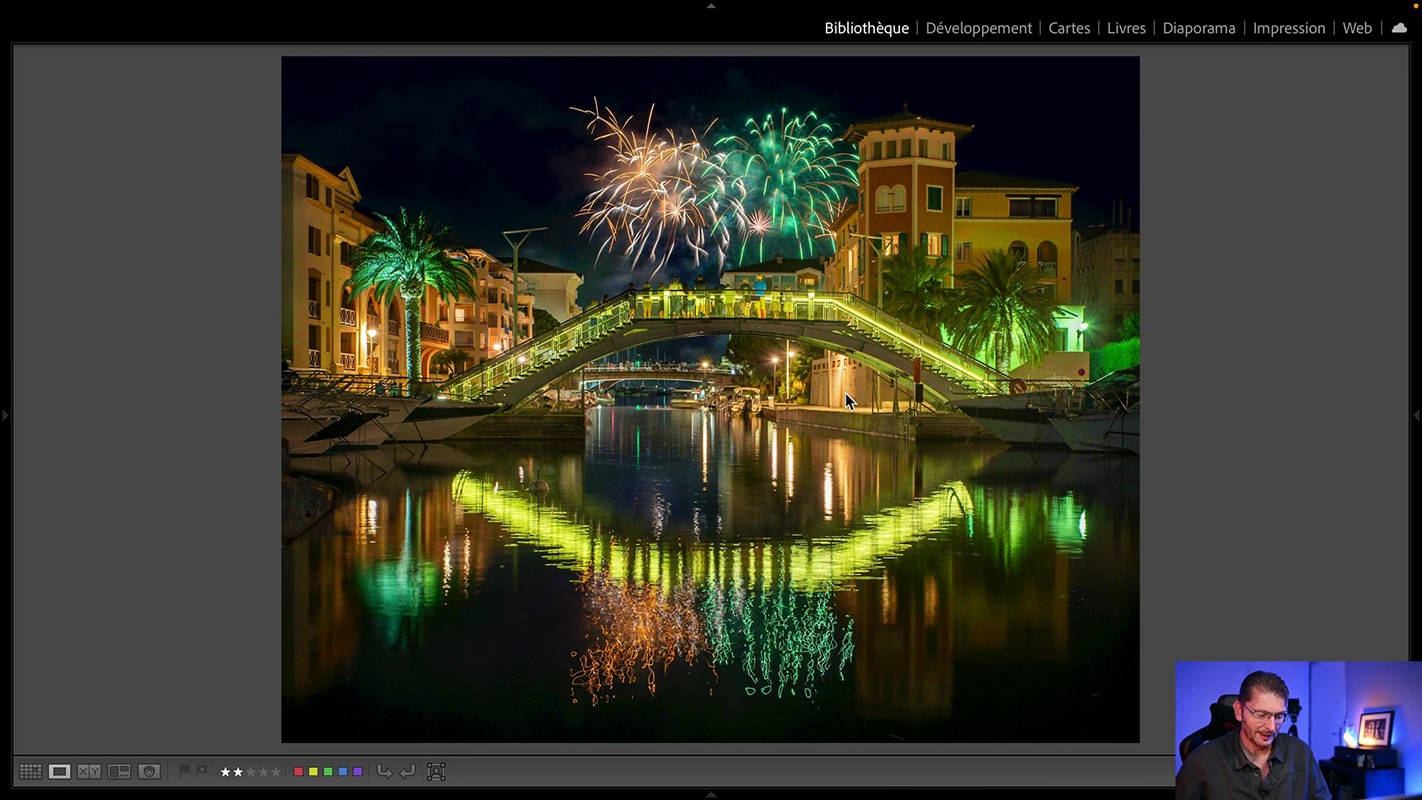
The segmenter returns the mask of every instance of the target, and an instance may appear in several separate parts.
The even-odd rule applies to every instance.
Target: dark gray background
[[[14,741],[17,754],[350,754],[353,748],[281,745],[277,418],[268,409],[279,342],[279,56],[333,51],[308,46],[14,46],[14,409]],[[913,53],[1140,56],[1144,313],[1153,396],[1142,475],[1141,744],[1121,746],[644,746],[642,754],[865,754],[846,775],[792,768],[776,759],[746,759],[732,774],[720,759],[618,758],[605,781],[646,783],[957,784],[981,780],[946,758],[874,758],[874,754],[1037,755],[990,773],[1014,783],[1027,763],[1042,779],[1088,785],[1127,768],[1164,787],[1173,779],[1173,679],[1176,660],[1399,660],[1408,654],[1408,78],[1404,46],[1163,46],[912,49]],[[375,746],[368,753],[626,753],[626,746]],[[1061,125],[1119,125],[1107,90],[1097,95],[1064,89]],[[364,52],[538,53],[538,47],[360,49]],[[834,46],[840,55],[893,56],[905,48]],[[724,54],[727,48],[649,48],[649,52]],[[560,47],[560,55],[597,54],[597,48]]]

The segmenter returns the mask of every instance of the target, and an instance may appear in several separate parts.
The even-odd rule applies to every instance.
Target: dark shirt
[[[1189,753],[1176,777],[1176,800],[1333,800],[1311,748],[1299,739],[1280,732],[1276,737],[1269,759],[1269,773],[1261,782],[1261,771],[1249,761],[1243,749],[1239,732],[1235,731],[1223,737],[1209,741]]]

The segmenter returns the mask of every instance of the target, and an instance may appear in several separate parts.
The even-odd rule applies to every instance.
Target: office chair
[[[1179,753],[1183,761],[1191,751],[1208,741],[1239,730],[1240,723],[1235,717],[1233,705],[1238,698],[1237,694],[1220,695],[1218,700],[1210,705],[1210,723],[1186,736],[1179,744]]]

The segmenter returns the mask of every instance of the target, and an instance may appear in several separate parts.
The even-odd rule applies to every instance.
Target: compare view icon
[[[844,395],[844,405],[846,409],[853,411],[856,409],[857,403],[847,391]]]

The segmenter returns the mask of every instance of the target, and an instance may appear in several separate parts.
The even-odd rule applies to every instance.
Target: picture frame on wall
[[[1394,710],[1362,713],[1360,720],[1358,743],[1359,747],[1389,747],[1391,739]]]

